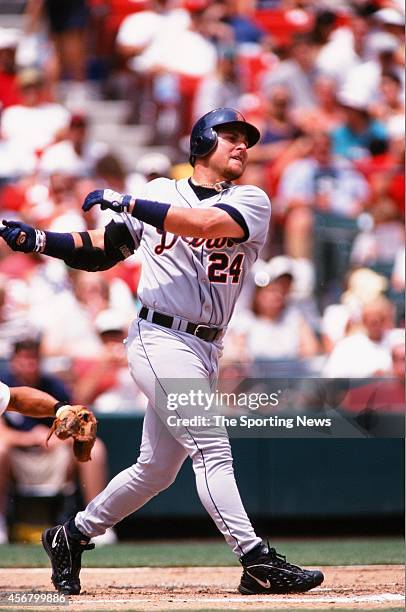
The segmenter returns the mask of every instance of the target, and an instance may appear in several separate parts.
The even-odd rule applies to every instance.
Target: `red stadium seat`
[[[267,9],[256,11],[253,15],[255,22],[273,36],[278,45],[285,45],[290,43],[294,34],[298,32],[307,32],[312,28],[314,19],[310,13],[300,10]]]

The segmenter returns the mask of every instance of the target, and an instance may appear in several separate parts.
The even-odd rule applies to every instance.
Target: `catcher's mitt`
[[[48,436],[47,442],[54,433],[59,438],[63,440],[72,437],[74,441],[73,446],[73,451],[75,456],[78,461],[85,462],[91,459],[91,451],[94,445],[96,439],[97,425],[97,421],[91,410],[85,406],[77,405],[72,406],[67,405],[59,408]]]

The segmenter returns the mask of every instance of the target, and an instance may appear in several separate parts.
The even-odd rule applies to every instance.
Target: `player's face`
[[[218,144],[210,158],[210,167],[218,173],[219,177],[229,180],[234,180],[240,177],[244,172],[247,162],[247,155],[248,141],[245,133],[237,128],[221,128],[217,130],[218,136]]]

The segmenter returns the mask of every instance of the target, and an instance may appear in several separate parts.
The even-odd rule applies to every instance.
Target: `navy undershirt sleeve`
[[[223,210],[228,213],[231,217],[242,229],[244,233],[243,237],[239,239],[233,238],[236,243],[240,243],[244,242],[248,240],[250,235],[249,233],[249,229],[245,220],[243,216],[240,211],[233,207],[227,204],[223,204],[215,204],[214,207],[219,208]]]

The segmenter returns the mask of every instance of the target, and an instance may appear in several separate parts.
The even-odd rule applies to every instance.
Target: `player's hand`
[[[28,225],[19,221],[11,221],[3,220],[2,222],[4,227],[0,227],[0,236],[2,237],[12,250],[28,253],[36,250],[37,240],[37,234],[35,229]]]
[[[82,206],[82,209],[87,212],[96,205],[99,205],[102,210],[110,209],[117,213],[128,212],[131,200],[131,196],[127,195],[108,189],[96,190],[89,193],[86,197]]]

